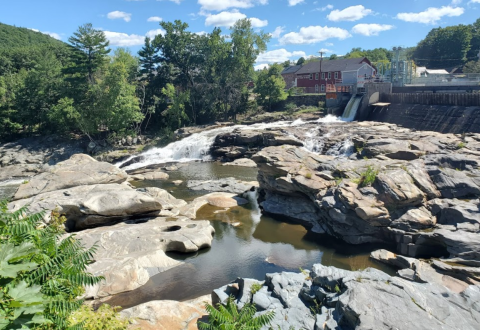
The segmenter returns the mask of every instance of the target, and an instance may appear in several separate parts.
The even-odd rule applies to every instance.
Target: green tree
[[[335,54],[331,54],[333,55],[330,55],[329,60],[335,60],[339,57]]]
[[[70,69],[70,73],[78,73],[85,77],[90,81],[94,81],[94,73],[105,64],[108,60],[107,56],[110,52],[109,43],[103,31],[94,29],[90,22],[79,27],[78,29],[68,40],[76,51],[73,53],[75,65]]]
[[[478,54],[479,56],[480,50],[480,19],[477,19],[471,26],[470,24],[471,33],[472,37],[470,43],[470,48],[467,54],[467,59],[470,61],[475,61],[479,59]]]
[[[305,62],[305,58],[303,57],[301,57],[297,60],[296,65],[303,65]]]
[[[259,74],[256,83],[255,87],[254,92],[258,94],[258,98],[261,103],[267,106],[270,111],[272,106],[272,105],[280,101],[284,100],[288,97],[288,93],[285,92],[285,82],[281,74],[282,67],[277,64],[273,64],[267,69],[262,70]]]
[[[162,112],[162,116],[166,117],[166,122],[168,126],[169,130],[173,131],[181,127],[186,123],[188,123],[188,117],[185,111],[186,105],[189,101],[189,92],[176,91],[174,86],[171,84],[167,84],[165,88],[162,89],[162,94],[168,99],[169,103],[166,110]]]
[[[217,309],[210,304],[206,304],[205,307],[209,316],[208,323],[203,322],[199,322],[198,326],[200,330],[224,330],[228,329],[237,330],[258,330],[265,326],[268,326],[272,321],[275,315],[274,311],[269,311],[254,318],[256,311],[255,305],[247,303],[239,312],[233,297],[229,297],[226,306],[219,304],[217,305]]]
[[[463,68],[463,72],[466,73],[480,73],[480,61],[468,61]]]
[[[428,34],[417,46],[414,53],[414,59],[417,65],[421,66],[425,66],[429,68],[446,68],[465,64],[467,54],[470,48],[470,42],[472,38],[470,26],[461,25],[448,27],[432,29]]]

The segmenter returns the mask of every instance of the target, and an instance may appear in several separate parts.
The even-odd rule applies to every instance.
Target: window
[[[309,79],[312,80],[313,78],[313,76],[312,72],[309,76]]]
[[[321,86],[321,91],[324,92],[325,90],[325,86],[323,83]]]
[[[318,93],[319,89],[319,87],[317,83],[315,86],[315,93]]]
[[[331,72],[328,72],[328,79],[331,79]]]
[[[325,73],[322,73],[322,78],[324,81],[325,77]]]
[[[335,72],[335,79],[338,79],[338,72]]]
[[[315,80],[318,80],[319,78],[319,73],[315,73]]]

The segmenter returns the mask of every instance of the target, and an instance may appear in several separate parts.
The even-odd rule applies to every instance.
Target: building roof
[[[367,63],[363,61],[367,58],[353,58],[351,59],[347,59],[327,60],[322,62],[322,72],[348,71],[352,71],[357,70]],[[296,72],[298,74],[307,74],[320,72],[320,66],[319,62],[311,62],[304,65],[301,69]]]
[[[290,66],[284,69],[281,73],[282,74],[290,74],[295,73],[301,68],[303,67],[300,65],[296,65],[294,66]]]
[[[450,73],[444,69],[428,69],[426,70],[427,74],[436,74],[447,75]]]

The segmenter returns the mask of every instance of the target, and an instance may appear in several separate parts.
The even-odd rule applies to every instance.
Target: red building
[[[297,71],[301,69],[303,67],[300,65],[294,65],[296,66],[291,66],[284,69],[281,73],[282,76],[285,81],[286,85],[286,89],[289,89],[293,87],[296,87],[296,75]]]
[[[304,93],[317,93],[334,92],[347,89],[354,85],[358,87],[363,87],[363,83],[375,76],[376,70],[367,58],[355,58],[353,59],[323,60],[320,67],[320,62],[311,62],[304,65],[295,73],[296,79],[296,87],[303,89]]]

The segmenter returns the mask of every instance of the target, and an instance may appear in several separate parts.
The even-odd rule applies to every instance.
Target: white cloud
[[[269,68],[269,64],[264,63],[266,64],[262,64],[256,65],[254,66],[254,70],[259,71],[257,70],[262,70],[267,68],[267,69]]]
[[[112,19],[122,19],[126,22],[129,22],[131,19],[132,14],[120,11],[112,11],[107,14],[107,18]]]
[[[153,16],[151,17],[150,17],[146,20],[149,22],[158,22],[162,21],[162,18],[157,16]]]
[[[334,52],[330,50],[325,48],[323,48],[319,50],[319,52],[328,53],[332,53]]]
[[[179,4],[184,0],[156,0],[159,1],[169,1],[173,2],[177,4]]]
[[[399,13],[396,17],[401,20],[408,22],[414,22],[426,24],[436,24],[442,17],[446,16],[450,17],[459,16],[464,13],[464,8],[460,7],[443,6],[439,8],[431,7],[426,10],[422,12],[416,13]]]
[[[220,27],[221,26],[226,27],[230,27],[234,25],[237,20],[243,19],[248,17],[245,14],[241,13],[237,10],[230,11],[224,11],[217,14],[211,15],[213,14],[208,14],[205,22],[206,27],[211,25]],[[252,24],[252,27],[263,27],[269,24],[267,20],[261,20],[257,18],[249,18]]]
[[[316,8],[312,11],[322,11],[322,12],[327,10],[331,10],[335,7],[333,5],[329,4],[323,7]]]
[[[152,39],[157,35],[165,35],[165,30],[161,29],[153,29],[155,30],[151,30],[146,33],[146,36]]]
[[[452,0],[451,4],[455,6],[460,4],[461,2],[462,4],[462,0]],[[480,2],[480,0],[476,0],[479,2]]]
[[[383,24],[356,24],[352,29],[352,33],[359,34],[366,36],[378,36],[380,32],[390,30],[395,26]]]
[[[289,4],[289,6],[294,6],[296,5],[304,2],[304,0],[288,0]]]
[[[200,36],[203,36],[209,34],[205,31],[200,31],[198,32],[193,32],[196,34]]]
[[[257,57],[257,63],[281,63],[291,59],[294,58],[306,57],[306,53],[302,51],[296,51],[290,52],[283,48],[279,49],[265,52],[261,54]]]
[[[138,35],[134,34],[128,35],[130,34],[108,31],[104,31],[106,38],[110,41],[110,45],[115,46],[127,47],[143,45],[145,36]]]
[[[280,26],[278,26],[271,34],[272,37],[275,38],[279,38],[284,31],[285,33],[285,31],[284,27]]]
[[[201,11],[222,11],[231,8],[240,8],[244,9],[246,8],[250,8],[258,4],[263,5],[268,4],[268,0],[198,0],[198,4],[201,5]]]
[[[310,27],[302,27],[299,32],[291,32],[286,34],[280,38],[280,44],[311,44],[320,42],[329,39],[333,38],[337,38],[341,40],[345,39],[351,36],[349,32],[346,30],[336,27],[308,26]]]
[[[331,21],[336,21],[334,22],[343,21],[356,21],[361,19],[364,17],[373,13],[373,10],[367,9],[362,5],[357,5],[355,6],[348,7],[342,10],[334,10],[329,13],[326,17]]]
[[[41,30],[31,28],[30,30],[37,32],[39,32],[50,36],[58,40],[61,40],[61,38],[60,34],[54,32],[44,31],[39,31]]]
[[[123,47],[140,46],[144,44],[145,37],[153,38],[157,35],[160,34],[164,35],[165,31],[162,29],[154,29],[156,30],[151,30],[147,32],[144,36],[135,34],[129,34],[117,32],[108,31],[104,31],[106,38],[110,41],[110,45],[115,46]]]

